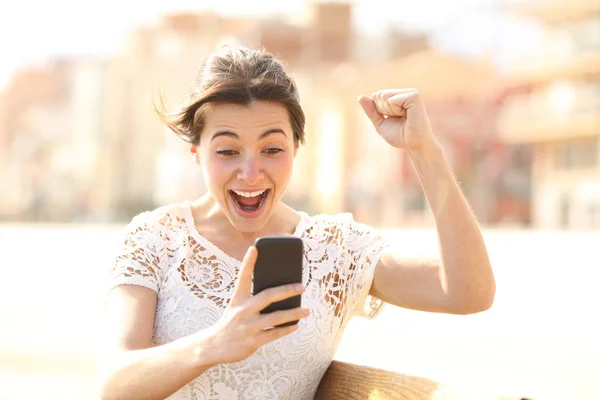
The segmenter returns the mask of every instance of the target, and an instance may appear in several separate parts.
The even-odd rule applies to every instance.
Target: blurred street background
[[[122,228],[136,213],[166,204],[199,197],[206,191],[199,168],[192,161],[186,144],[160,124],[151,109],[151,100],[163,91],[168,106],[177,104],[187,93],[205,56],[225,44],[264,48],[282,58],[297,83],[306,117],[306,145],[301,148],[285,201],[309,213],[352,212],[357,220],[382,229],[390,238],[406,243],[407,254],[435,255],[435,237],[427,204],[412,167],[401,151],[391,148],[377,135],[355,101],[358,96],[386,88],[414,87],[420,90],[436,134],[449,159],[458,181],[483,227],[498,282],[497,302],[488,313],[464,317],[424,314],[388,307],[376,321],[353,320],[340,347],[338,358],[435,379],[491,393],[546,399],[600,399],[600,331],[595,322],[599,319],[600,243],[600,0],[472,0],[268,1],[238,2],[229,1],[99,2],[21,0],[0,4],[0,188],[0,399],[92,399],[105,276]]]

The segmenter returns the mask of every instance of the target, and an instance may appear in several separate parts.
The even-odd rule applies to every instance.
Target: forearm
[[[477,222],[452,174],[443,151],[436,143],[423,151],[409,151],[408,154],[418,176],[435,219],[440,249],[442,265],[441,276],[445,291],[459,312],[472,312],[484,310],[491,306],[495,292],[495,282],[484,241]]]
[[[195,335],[194,337],[186,337],[164,345],[145,349],[118,352],[105,356],[105,361],[101,367],[101,387],[102,399],[163,399],[169,396],[194,379],[199,376],[212,366],[209,360],[208,348],[209,350],[208,336],[205,341]]]

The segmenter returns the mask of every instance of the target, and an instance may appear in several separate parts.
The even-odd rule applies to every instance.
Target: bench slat
[[[321,381],[316,395],[315,400],[333,400],[337,399],[352,400],[418,400],[475,400],[510,400],[510,398],[485,395],[478,393],[469,394],[425,378],[406,375],[369,367],[356,365],[337,361],[333,361]]]

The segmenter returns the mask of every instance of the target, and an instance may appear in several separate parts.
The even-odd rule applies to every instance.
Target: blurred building
[[[357,104],[356,97],[384,88],[417,87],[423,95],[434,129],[443,144],[455,172],[480,221],[493,224],[511,213],[500,183],[504,180],[508,156],[496,138],[496,120],[498,112],[497,75],[488,61],[472,62],[430,50],[427,35],[385,29],[377,37],[359,34],[354,28],[350,2],[309,2],[301,19],[276,16],[265,19],[221,16],[211,13],[185,13],[166,15],[133,31],[115,56],[99,64],[72,59],[46,73],[43,85],[27,76],[16,77],[0,99],[0,151],[8,157],[0,179],[18,184],[20,189],[0,201],[9,219],[57,219],[59,209],[63,220],[125,221],[137,213],[163,204],[198,197],[205,189],[200,169],[191,161],[189,146],[164,127],[152,111],[152,104],[162,92],[170,109],[186,96],[206,55],[224,44],[263,47],[281,58],[299,86],[302,105],[306,114],[307,143],[298,154],[295,171],[284,200],[310,213],[352,211],[361,221],[377,225],[422,224],[430,218],[424,194],[407,158],[379,138]],[[33,155],[26,142],[39,137],[47,137],[49,145],[40,146],[46,156]],[[37,203],[44,209],[52,209],[53,216],[41,216]],[[64,202],[55,208],[48,200],[53,195]],[[11,100],[25,95],[27,104]],[[60,170],[61,183],[52,178]]]
[[[200,190],[203,184],[198,178],[198,168],[194,168],[187,145],[166,129],[153,112],[152,103],[157,102],[162,94],[169,108],[183,100],[196,76],[202,61],[214,48],[220,37],[220,20],[216,15],[208,14],[180,14],[167,16],[137,29],[129,35],[120,51],[110,60],[107,70],[106,93],[104,97],[103,119],[107,121],[104,133],[106,140],[99,185],[103,187],[102,208],[112,211],[111,219],[127,220],[134,214],[177,199],[190,197],[189,191]]]
[[[531,57],[522,61],[510,73],[507,102],[500,118],[500,133],[503,140],[511,146],[521,148],[524,153],[530,152],[533,160],[532,169],[532,215],[534,226],[542,228],[570,228],[583,229],[600,227],[600,2],[594,0],[554,1],[529,1],[515,10],[517,15],[537,21],[545,31],[545,45],[540,49],[532,49]]]
[[[423,191],[411,164],[402,151],[391,147],[380,138],[356,102],[357,97],[380,89],[410,87],[418,88],[423,97],[434,131],[443,147],[454,171],[481,222],[492,223],[498,220],[498,184],[505,168],[507,154],[497,140],[496,120],[501,104],[497,101],[498,85],[497,73],[487,61],[473,62],[431,50],[422,50],[403,57],[383,62],[348,62],[331,69],[318,69],[311,113],[316,113],[309,128],[318,143],[318,151],[313,164],[318,178],[315,187],[321,198],[317,198],[321,207],[335,199],[330,211],[349,210],[362,221],[381,226],[418,225],[428,222],[431,218]]]
[[[99,178],[105,188],[102,203],[109,209],[122,211],[120,218],[126,218],[141,210],[185,198],[195,198],[205,190],[200,171],[190,159],[187,145],[165,129],[151,111],[151,97],[157,100],[158,88],[166,95],[167,106],[174,106],[186,95],[205,57],[223,44],[242,45],[254,48],[264,47],[282,59],[299,85],[302,103],[307,115],[308,144],[298,155],[296,172],[286,195],[286,200],[296,206],[316,212],[325,211],[340,211],[344,203],[330,200],[311,189],[322,178],[319,171],[314,169],[314,161],[320,149],[320,142],[312,139],[312,129],[322,130],[315,121],[322,116],[312,103],[322,82],[316,78],[314,70],[323,69],[364,56],[364,50],[359,54],[355,45],[357,35],[353,28],[351,19],[352,5],[347,3],[310,3],[300,23],[277,17],[263,19],[221,16],[209,13],[185,13],[166,16],[133,32],[120,52],[109,62],[104,114],[108,149],[104,152],[103,173]],[[390,45],[385,55],[389,59],[420,50],[427,45],[426,37],[390,32]],[[345,194],[342,190],[335,194],[341,199]]]
[[[102,126],[100,112],[105,63],[101,60],[89,59],[68,60],[63,59],[24,68],[16,72],[0,96],[0,180],[7,189],[0,199],[0,219],[47,221],[68,221],[86,214],[87,199],[93,192]]]
[[[158,93],[164,94],[169,108],[179,103],[187,94],[206,56],[223,44],[242,45],[254,48],[263,47],[281,57],[301,81],[304,69],[319,62],[338,62],[349,57],[353,32],[350,22],[351,5],[347,4],[313,4],[305,24],[294,24],[278,18],[264,19],[220,16],[212,13],[184,13],[165,16],[133,32],[119,53],[109,63],[104,117],[107,121],[106,131],[108,148],[105,154],[101,179],[105,194],[103,201],[107,209],[118,210],[122,213],[117,218],[127,218],[136,212],[169,202],[196,197],[205,190],[199,168],[193,164],[189,155],[189,146],[164,128],[152,112],[151,102],[158,99]],[[305,189],[295,191],[293,184],[287,197],[297,204],[306,204]],[[329,51],[335,43],[338,52]]]

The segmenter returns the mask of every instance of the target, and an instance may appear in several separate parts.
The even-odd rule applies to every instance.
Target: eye
[[[220,150],[216,152],[219,155],[225,157],[232,157],[238,155],[236,154],[240,154],[237,151],[233,150]]]
[[[268,154],[269,155],[275,155],[279,153],[284,152],[284,150],[280,148],[269,148],[265,150],[264,149],[264,153]]]

